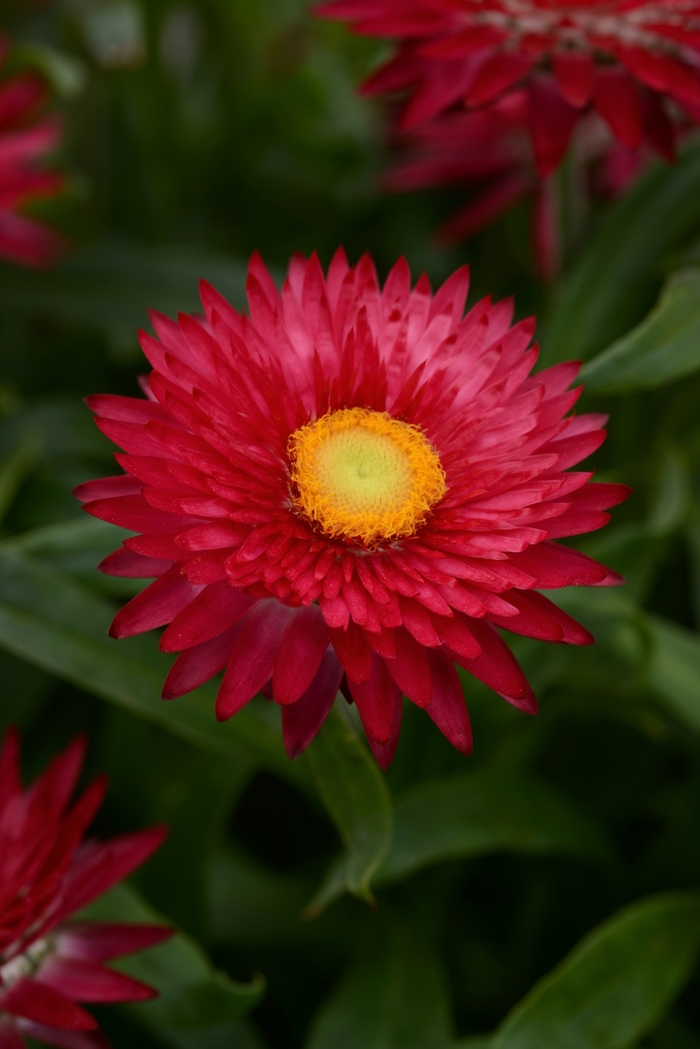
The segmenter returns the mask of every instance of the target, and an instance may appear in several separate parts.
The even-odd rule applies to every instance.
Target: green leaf
[[[598,231],[560,282],[543,341],[542,364],[573,358],[586,359],[603,349],[637,322],[643,312],[650,281],[654,282],[659,260],[700,221],[700,146],[695,144],[686,150],[676,166],[655,165],[629,192],[609,208]]]
[[[642,323],[584,366],[581,375],[588,389],[613,393],[654,388],[673,381],[700,368],[700,269],[689,269],[673,275],[665,285],[657,306]]]
[[[450,1012],[443,974],[436,958],[423,939],[414,938],[408,927],[386,930],[379,943],[372,943],[371,949],[360,957],[320,1013],[306,1049],[448,1049],[452,1044],[450,1033]]]
[[[243,305],[246,269],[242,262],[224,254],[184,245],[151,246],[123,241],[106,241],[77,252],[49,272],[35,272],[3,267],[0,285],[0,307],[6,315],[40,315],[66,323],[77,324],[102,331],[114,349],[120,351],[135,346],[138,328],[148,324],[148,309],[155,309],[173,316],[180,312],[202,311],[198,295],[198,279],[205,278],[236,305]]]
[[[255,1006],[263,994],[265,982],[261,976],[256,976],[250,984],[234,982],[224,973],[214,968],[206,955],[191,938],[180,932],[163,944],[120,961],[115,967],[159,990],[158,999],[128,1007],[131,1015],[140,1022],[157,1032],[161,1027],[189,1029],[209,1028],[236,1019]],[[167,920],[152,910],[131,887],[121,884],[89,907],[82,915],[93,920],[167,924]]]
[[[671,709],[696,731],[700,731],[700,635],[670,621],[654,616],[649,616],[648,625],[652,640],[652,648],[648,670],[649,684],[667,703]]]
[[[446,860],[500,852],[573,855],[600,860],[610,858],[610,849],[598,828],[547,784],[522,777],[484,771],[420,783],[395,799],[394,832],[389,851],[376,877],[377,884],[395,881],[425,866]]]
[[[326,881],[307,910],[311,917],[346,890],[368,901],[373,900],[370,883],[388,850],[392,831],[391,799],[385,780],[374,759],[335,706],[305,756],[321,797],[336,825],[346,850],[340,861],[333,866]]]
[[[215,689],[209,685],[167,704],[159,696],[171,660],[158,651],[155,635],[116,641],[106,635],[115,610],[109,602],[102,600],[60,572],[29,557],[0,546],[0,646],[99,697],[104,698],[154,722],[194,744],[247,763],[251,756],[286,778],[306,783],[307,776],[301,763],[291,763],[284,753],[279,726],[272,722],[277,713],[269,703],[254,703],[223,724],[217,723],[214,714]]]
[[[619,912],[587,936],[557,968],[537,984],[505,1020],[493,1039],[493,1049],[543,1049],[546,1045],[562,1049],[628,1049],[661,1018],[690,975],[700,947],[700,895],[693,893],[673,893],[646,899]]]

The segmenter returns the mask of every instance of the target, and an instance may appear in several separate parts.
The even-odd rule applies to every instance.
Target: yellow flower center
[[[437,453],[419,427],[394,419],[386,413],[360,408],[334,410],[294,431],[288,445],[295,507],[329,536],[356,539],[371,547],[385,541],[413,535],[424,522],[432,508],[446,493],[445,473]]]

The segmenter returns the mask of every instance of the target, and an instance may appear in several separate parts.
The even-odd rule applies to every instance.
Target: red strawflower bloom
[[[553,278],[559,269],[560,241],[557,189],[553,176],[543,180],[538,171],[528,129],[528,93],[518,88],[488,106],[475,111],[454,110],[437,116],[397,138],[398,153],[396,162],[383,181],[389,191],[400,192],[447,184],[459,184],[471,191],[468,202],[442,226],[437,235],[438,242],[447,245],[466,239],[484,228],[520,199],[533,196],[533,243],[537,267],[542,277]],[[575,144],[576,163],[580,173],[580,191],[587,197],[616,195],[626,189],[650,159],[650,154],[642,148],[630,150],[614,141],[596,114],[590,114],[580,125]]]
[[[26,793],[21,787],[19,762],[19,736],[10,729],[0,752],[0,1049],[23,1049],[24,1035],[63,1049],[104,1049],[110,1044],[98,1030],[98,1023],[79,1003],[96,1003],[138,1001],[154,997],[157,993],[142,983],[102,965],[104,961],[155,945],[170,936],[173,930],[158,926],[71,921],[71,916],[126,877],[149,857],[165,838],[164,828],[155,828],[101,842],[82,840],[103,799],[106,785],[104,776],[94,781],[72,806],[70,802],[84,759],[85,741],[80,737],[59,755]]]
[[[0,84],[0,257],[29,266],[44,266],[53,261],[62,249],[64,243],[60,235],[49,227],[21,214],[20,209],[28,202],[54,196],[62,190],[64,181],[61,175],[36,166],[36,160],[54,150],[60,139],[60,126],[54,118],[36,120],[49,96],[43,82],[33,73],[21,73]],[[8,51],[8,42],[0,37],[0,63]]]
[[[512,302],[481,301],[463,318],[469,271],[461,269],[433,296],[424,275],[412,291],[408,263],[400,259],[381,290],[369,255],[351,269],[341,249],[324,277],[318,258],[293,257],[281,295],[258,255],[252,257],[247,286],[250,316],[240,315],[207,283],[200,285],[205,318],[151,316],[159,340],[144,334],[141,345],[152,366],[144,400],[104,395],[87,399],[101,430],[125,451],[115,458],[128,473],[83,485],[76,492],[90,514],[143,534],[130,538],[100,566],[113,575],[159,578],[117,613],[111,635],[122,638],[170,623],[159,644],[165,652],[181,651],[165,684],[164,697],[180,696],[226,668],[215,707],[219,720],[233,716],[262,688],[281,705],[284,739],[290,756],[298,755],[316,735],[344,678],[378,760],[388,765],[398,738],[402,692],[424,709],[457,748],[469,753],[472,735],[455,661],[517,707],[534,713],[535,698],[497,627],[551,641],[590,644],[592,636],[535,589],[619,582],[605,567],[551,540],[600,528],[609,518],[602,510],[625,499],[628,488],[590,482],[590,472],[565,473],[604,441],[602,415],[566,416],[581,392],[567,390],[580,365],[566,363],[529,377],[537,356],[532,319],[511,326]]]
[[[481,107],[524,82],[529,96],[529,125],[541,174],[548,175],[560,162],[575,124],[588,109],[596,109],[625,148],[635,149],[644,142],[666,159],[673,160],[676,130],[684,115],[695,123],[700,122],[700,3],[696,0],[406,0],[332,0],[317,9],[325,17],[351,20],[359,34],[397,38],[401,44],[398,54],[364,85],[366,93],[408,91],[412,96],[401,122],[406,129],[454,106]]]

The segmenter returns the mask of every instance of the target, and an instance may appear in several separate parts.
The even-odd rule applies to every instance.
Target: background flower
[[[351,20],[357,33],[399,39],[400,52],[365,84],[365,93],[408,91],[412,97],[400,121],[407,130],[456,105],[483,107],[524,81],[528,95],[528,118],[539,172],[545,177],[558,166],[577,121],[592,107],[600,114],[622,145],[632,150],[645,143],[667,160],[673,160],[677,128],[682,119],[700,120],[700,47],[698,33],[699,5],[693,1],[663,4],[641,0],[622,2],[603,0],[575,4],[530,0],[461,0],[457,3],[441,0],[380,0],[375,4],[357,0],[334,0],[316,9],[325,17]]]
[[[166,830],[158,827],[99,843],[83,838],[105,795],[106,779],[100,776],[71,806],[71,798],[83,763],[87,741],[80,737],[58,756],[27,792],[22,790],[19,765],[20,747],[17,731],[8,731],[0,753],[0,1045],[7,1049],[24,1046],[23,1035],[66,1049],[102,1049],[109,1044],[99,1032],[97,1021],[79,1003],[141,1001],[156,996],[156,991],[135,979],[104,966],[102,962],[157,944],[172,935],[172,929],[160,926],[73,921],[73,916],[140,866],[164,840]]]
[[[83,485],[75,492],[94,516],[141,532],[100,566],[113,575],[159,578],[116,615],[111,634],[123,638],[169,623],[159,645],[165,651],[183,650],[166,681],[164,697],[182,695],[226,667],[217,700],[217,718],[229,719],[265,687],[282,707],[286,748],[293,757],[311,742],[329,710],[343,676],[380,764],[390,763],[399,737],[403,693],[428,713],[457,749],[471,751],[471,732],[454,660],[518,708],[535,713],[535,696],[495,627],[546,640],[588,645],[593,638],[537,590],[577,584],[610,585],[621,581],[613,572],[552,540],[600,528],[610,517],[602,511],[627,497],[625,486],[590,484],[591,472],[564,472],[599,447],[605,436],[603,415],[568,416],[582,389],[569,390],[579,365],[567,363],[529,377],[537,357],[532,319],[511,327],[512,303],[479,302],[463,319],[469,277],[465,267],[433,296],[425,276],[412,288],[406,260],[398,261],[381,289],[370,257],[351,268],[339,250],[325,278],[317,258],[294,257],[281,295],[258,256],[251,261],[247,286],[251,317],[240,315],[208,285],[201,286],[206,321],[182,315],[177,326],[160,314],[151,317],[160,341],[144,334],[142,347],[153,368],[146,386],[148,401],[101,395],[87,400],[102,431],[125,450],[116,457],[127,473]]]
[[[63,189],[64,179],[60,174],[40,168],[35,161],[55,150],[61,138],[61,126],[54,117],[40,118],[48,98],[48,91],[43,81],[34,72],[25,72],[0,82],[0,256],[26,266],[44,266],[55,260],[63,247],[63,239],[51,228],[23,215],[20,210],[25,204],[57,195]],[[10,46],[7,38],[0,38],[0,63],[5,59]]]

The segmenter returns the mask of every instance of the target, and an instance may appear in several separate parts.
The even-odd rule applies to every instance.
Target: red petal
[[[181,653],[175,661],[165,681],[162,692],[162,698],[166,700],[175,698],[193,690],[203,684],[224,669],[230,658],[235,641],[243,627],[241,622],[208,642],[190,648]]]
[[[282,706],[282,725],[285,748],[290,758],[296,758],[306,749],[315,737],[331,708],[341,683],[343,671],[333,650],[328,648],[313,681],[305,693],[295,703]]]
[[[216,715],[218,720],[225,720],[239,711],[272,677],[275,659],[281,638],[292,611],[275,600],[271,599],[259,602],[248,616],[235,642],[216,702]]]
[[[526,76],[533,66],[534,62],[532,58],[516,53],[508,53],[498,52],[489,59],[479,72],[472,87],[468,92],[466,100],[469,105],[476,106],[484,104],[514,85]]]
[[[276,702],[282,704],[294,703],[307,691],[315,677],[329,643],[329,635],[325,622],[318,606],[312,605],[294,612],[282,637],[275,660],[273,672],[273,695]]]
[[[432,649],[429,654],[434,690],[433,698],[426,709],[428,714],[440,730],[455,748],[467,755],[472,751],[472,732],[466,703],[458,675],[447,653],[440,649]]]
[[[348,685],[367,734],[380,744],[388,744],[395,724],[396,704],[401,702],[401,695],[390,674],[386,664],[377,654],[372,653],[372,671],[368,680],[363,682],[354,682],[348,677]]]
[[[482,648],[481,654],[474,659],[466,659],[452,652],[454,659],[470,673],[515,706],[529,713],[536,713],[537,709],[536,702],[523,673],[509,648],[490,623],[478,620],[470,620],[469,626]]]
[[[555,51],[553,57],[554,72],[562,95],[567,102],[578,108],[584,107],[591,99],[594,85],[595,67],[592,56],[587,51]]]
[[[45,985],[73,1000],[96,1003],[141,1001],[150,999],[158,995],[154,989],[124,974],[116,972],[91,961],[54,955],[39,971],[38,979]]]
[[[400,689],[418,706],[425,708],[433,697],[433,685],[427,655],[427,649],[421,645],[402,627],[395,631],[396,649],[396,658],[387,660],[387,665],[394,680]]]
[[[125,923],[75,922],[62,927],[56,935],[56,948],[59,955],[94,962],[100,962],[143,950],[169,939],[174,933],[173,929],[165,926]]]
[[[579,115],[577,110],[562,98],[552,78],[537,75],[531,82],[529,97],[529,121],[538,168],[541,176],[545,178],[555,170],[564,156]]]
[[[92,1016],[74,1002],[52,988],[34,979],[23,978],[0,993],[0,1008],[8,1013],[40,1023],[69,1030],[94,1030],[98,1025]]]
[[[400,693],[397,696],[397,701],[395,705],[394,720],[390,738],[386,744],[380,744],[371,736],[367,736],[367,741],[378,764],[385,771],[388,769],[394,757],[398,742],[400,733],[403,709],[403,705]]]
[[[222,634],[246,615],[257,600],[244,591],[233,586],[225,579],[208,585],[177,614],[161,637],[159,645],[161,651],[170,652],[197,646]]]
[[[126,638],[156,628],[170,622],[199,592],[200,588],[194,586],[183,574],[181,565],[175,565],[124,606],[114,618],[109,633],[112,638]]]
[[[611,68],[597,69],[594,93],[594,103],[596,108],[607,122],[616,138],[629,149],[635,149],[640,145],[643,135],[642,109],[638,90],[633,80],[623,70]]]

